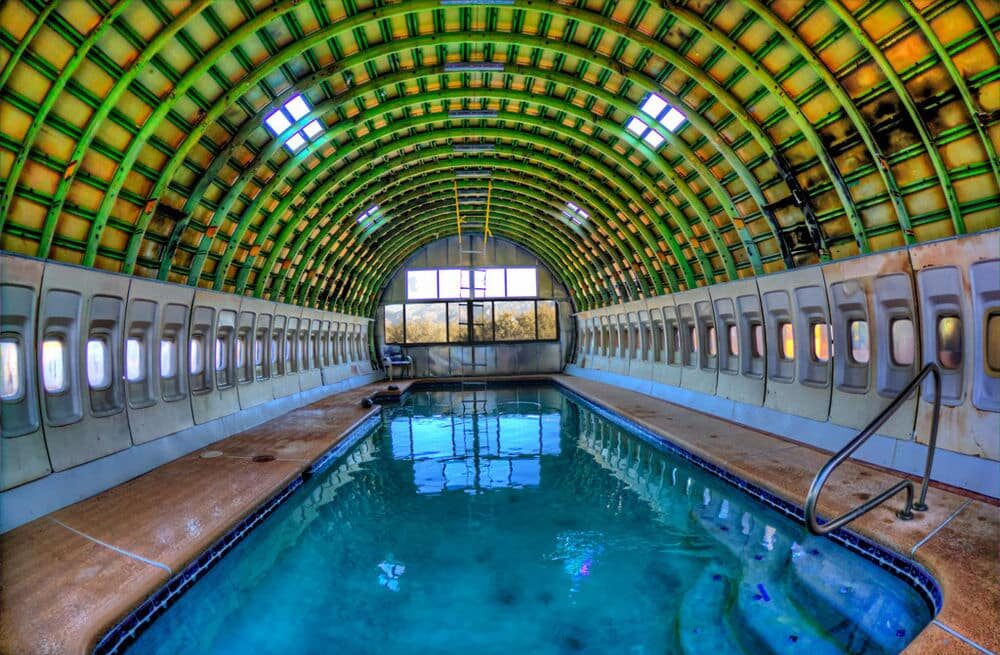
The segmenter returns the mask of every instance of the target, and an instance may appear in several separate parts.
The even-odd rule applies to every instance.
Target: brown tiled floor
[[[223,454],[207,460],[199,450],[126,483],[0,536],[0,650],[4,653],[86,653],[102,633],[169,578],[164,567],[177,572],[346,434],[352,426],[378,409],[363,410],[360,399],[387,386],[383,383],[332,396],[208,447]],[[946,603],[935,621],[907,648],[907,655],[980,652],[943,629],[942,625],[995,652],[1000,651],[1000,591],[996,582],[1000,567],[1000,507],[934,488],[928,498],[930,510],[905,523],[893,516],[900,501],[891,501],[852,524],[853,529],[925,565],[940,582]],[[579,378],[553,376],[559,383],[639,423],[687,449],[800,506],[813,477],[828,454],[629,391]],[[849,461],[831,479],[821,499],[822,514],[840,513],[898,479],[886,471]],[[261,453],[275,456],[273,461],[258,463],[251,458]],[[402,393],[412,382],[396,381]]]

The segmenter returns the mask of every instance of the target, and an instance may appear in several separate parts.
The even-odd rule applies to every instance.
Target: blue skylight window
[[[279,136],[283,133],[295,122],[306,116],[312,109],[303,96],[297,95],[290,99],[280,108],[273,112],[265,118],[265,123],[274,136]],[[284,145],[289,151],[294,152],[323,132],[323,124],[318,120],[312,120],[304,128],[288,137]]]
[[[359,215],[356,220],[360,226],[367,229],[374,228],[381,217],[379,210],[379,206],[376,204],[371,206]]]
[[[675,132],[676,130],[686,119],[683,113],[676,109],[671,107],[659,120],[660,124],[662,125],[671,132]]]
[[[679,129],[686,119],[685,115],[675,108],[670,106],[666,100],[657,94],[650,93],[639,106],[640,111],[654,120],[666,130],[672,133]],[[659,148],[664,142],[665,138],[657,129],[649,127],[638,116],[631,116],[624,126],[631,133],[642,140],[653,149]]]
[[[675,132],[683,123],[686,119],[685,115],[677,109],[669,105],[663,98],[656,94],[650,94],[643,102],[640,106],[640,110],[647,115],[656,120],[666,129],[671,132]]]
[[[583,225],[588,220],[590,216],[588,212],[572,202],[566,202],[566,208],[562,211],[562,215],[566,218],[579,225]]]

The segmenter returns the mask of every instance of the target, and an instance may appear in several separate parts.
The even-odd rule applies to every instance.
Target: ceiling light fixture
[[[504,69],[504,63],[484,62],[452,62],[444,64],[444,72],[502,72]]]
[[[452,147],[455,152],[491,152],[495,150],[495,144],[489,143],[482,143],[478,144],[456,144]]]
[[[463,119],[472,118],[496,118],[498,113],[494,110],[453,110],[449,112],[449,118]]]
[[[481,5],[504,6],[514,5],[514,0],[440,0],[440,4],[443,6],[460,6]]]

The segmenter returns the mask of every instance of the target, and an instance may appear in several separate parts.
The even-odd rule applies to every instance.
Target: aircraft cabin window
[[[898,366],[911,366],[914,362],[915,345],[914,324],[912,320],[908,319],[896,319],[891,322],[890,328],[891,350],[893,363]]]
[[[22,389],[22,375],[20,363],[20,346],[18,341],[14,339],[2,339],[0,343],[0,370],[2,370],[2,377],[0,377],[0,399],[9,401],[18,399],[21,395]]]
[[[143,343],[140,338],[132,337],[126,340],[126,379],[130,382],[137,382],[145,379],[145,368]]]
[[[955,316],[942,316],[938,318],[937,331],[937,346],[938,362],[942,368],[950,370],[958,369],[961,365],[962,355],[962,330],[961,319]]]
[[[222,371],[226,366],[226,341],[220,337],[215,340],[215,371]]]
[[[790,361],[795,359],[795,347],[794,332],[791,323],[784,322],[779,324],[779,331],[781,342],[781,348],[779,352],[781,359]]]
[[[164,379],[171,379],[177,376],[177,344],[176,339],[161,339],[160,350],[160,376]]]
[[[45,391],[51,394],[61,393],[67,389],[65,349],[62,339],[50,338],[43,341],[42,348],[42,372],[43,384]]]
[[[191,375],[196,375],[201,374],[204,370],[204,344],[203,337],[197,336],[190,340],[189,350],[190,364],[189,370]]]
[[[728,351],[731,356],[735,356],[739,355],[739,351],[738,330],[736,324],[728,325],[727,331],[728,333]]]
[[[713,357],[717,355],[716,330],[715,326],[708,326],[707,331],[707,342],[708,355]]]
[[[102,338],[89,339],[87,343],[86,356],[88,384],[91,389],[98,390],[107,389],[111,384],[111,367],[110,346],[107,340]]]
[[[243,337],[238,337],[235,344],[236,348],[235,359],[236,357],[236,365],[237,369],[244,369],[246,361],[245,350],[245,344],[244,346],[245,338]]]
[[[816,361],[823,362],[828,362],[832,355],[832,347],[830,337],[830,326],[826,323],[816,323],[812,325],[813,339],[813,356]]]
[[[987,370],[994,374],[1000,374],[1000,313],[993,313],[988,316],[986,334],[986,362]]]
[[[851,358],[855,363],[866,364],[870,361],[870,349],[868,325],[867,321],[856,320],[849,323],[850,346]]]
[[[764,329],[763,324],[752,324],[753,344],[752,356],[755,358],[762,358],[765,350]]]
[[[695,326],[689,327],[689,336],[691,347],[691,353],[697,353],[699,349],[699,343],[697,330]]]

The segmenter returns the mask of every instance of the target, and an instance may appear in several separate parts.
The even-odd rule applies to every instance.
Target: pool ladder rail
[[[900,520],[909,520],[913,518],[913,511],[927,511],[926,498],[936,447],[941,398],[941,375],[937,363],[929,363],[920,372],[897,396],[890,404],[853,439],[829,459],[816,475],[807,494],[805,506],[805,520],[810,532],[820,535],[832,532],[875,508],[901,491],[905,491],[905,503],[903,509],[896,513]],[[933,377],[934,389],[933,412],[926,462],[918,501],[914,503],[914,483],[909,479],[903,479],[873,498],[838,517],[821,523],[815,510],[823,487],[832,473],[841,463],[852,455],[896,412],[929,374]]]

